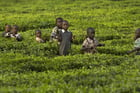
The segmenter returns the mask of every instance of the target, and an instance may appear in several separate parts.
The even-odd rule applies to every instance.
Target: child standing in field
[[[11,29],[11,25],[5,25],[5,32],[2,33],[2,37],[10,37]]]
[[[87,30],[87,37],[84,41],[82,45],[82,47],[81,51],[84,51],[84,53],[89,53],[93,54],[97,52],[96,47],[99,46],[104,46],[104,44],[100,44],[95,38],[95,32],[94,28],[89,27]]]
[[[61,18],[56,18],[56,26],[53,28],[50,39],[51,43],[53,41],[58,41],[58,37],[59,33],[62,29],[62,25],[63,19]]]
[[[44,43],[44,41],[41,36],[42,36],[42,34],[40,30],[36,30],[38,31],[35,31],[36,39],[36,41],[40,43]]]
[[[21,36],[18,32],[19,28],[17,25],[14,25],[12,28],[12,30],[10,36],[12,38],[14,38],[18,41],[22,41],[22,37]]]
[[[130,51],[128,51],[128,54],[135,52],[136,52],[136,55],[140,55],[140,28],[138,28],[135,33],[135,36],[134,41],[135,39],[134,45],[134,49]]]
[[[59,40],[60,44],[59,49],[59,54],[62,55],[67,55],[68,53],[71,48],[72,36],[72,32],[68,31],[69,25],[68,21],[64,20],[62,23],[62,31],[60,31],[59,36]]]

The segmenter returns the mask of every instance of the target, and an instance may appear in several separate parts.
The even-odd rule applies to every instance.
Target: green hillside
[[[134,35],[135,30],[140,27],[140,0],[0,0],[0,35],[4,30],[4,25],[6,24],[17,25],[21,28],[19,33],[23,36],[24,40],[20,42],[18,42],[12,39],[0,37],[0,93],[140,93],[140,57],[134,54],[126,55],[127,51],[133,49]],[[72,49],[69,55],[65,56],[58,56],[57,53],[58,49],[56,43],[51,43],[47,41],[46,43],[40,43],[40,44],[35,41],[35,30],[40,29],[45,39],[49,40],[50,34],[52,29],[55,25],[55,20],[57,17],[61,17],[70,22],[70,26],[69,30],[72,32],[75,37],[72,45]],[[86,29],[89,27],[94,27],[96,31],[96,37],[100,42],[105,44],[106,46],[98,48],[99,53],[93,55],[91,54],[82,54],[80,50],[82,43],[86,36]]]

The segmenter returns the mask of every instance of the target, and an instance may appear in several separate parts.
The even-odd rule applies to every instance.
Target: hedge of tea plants
[[[23,41],[19,42],[13,39],[0,37],[0,93],[140,93],[140,57],[135,55],[135,52],[127,56],[127,51],[133,49],[134,35],[135,30],[140,27],[140,6],[139,8],[140,2],[139,0],[62,0],[0,0],[0,35],[4,30],[4,24],[18,25],[20,29],[19,33],[23,36]],[[69,55],[65,56],[59,56],[57,42],[49,43],[50,34],[52,29],[55,25],[55,20],[57,17],[61,17],[70,22],[70,27],[69,29],[72,33],[73,31],[74,39],[71,50]],[[96,31],[96,37],[100,42],[106,45],[103,47],[98,47],[98,53],[94,54],[82,54],[80,51],[82,43],[86,36],[86,29],[89,27],[94,27]],[[37,43],[35,40],[35,30],[41,30],[46,43]]]

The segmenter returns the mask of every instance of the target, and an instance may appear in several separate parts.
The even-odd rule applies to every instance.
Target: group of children
[[[68,30],[69,26],[69,22],[65,20],[64,20],[61,18],[57,18],[56,21],[56,26],[53,28],[50,39],[51,42],[56,41],[58,42],[59,50],[59,55],[67,55],[69,52],[71,48],[71,44],[73,41],[73,36],[72,32]],[[94,35],[95,37],[95,31],[94,29],[90,27],[90,28],[87,29],[87,38],[84,40],[81,50],[82,51],[85,53],[92,53],[92,54],[97,52],[96,47],[99,46],[104,46],[104,44],[100,44],[95,38]]]
[[[21,35],[18,33],[19,27],[16,25],[15,25],[11,27],[11,25],[5,25],[5,32],[2,33],[2,36],[5,37],[14,38],[18,41],[21,41],[22,39]]]
[[[71,31],[68,30],[69,26],[69,22],[65,20],[62,19],[64,18],[56,18],[56,25],[53,29],[50,37],[50,42],[55,42],[53,41],[57,42],[59,49],[59,55],[67,55],[69,52],[71,48],[71,44],[73,40],[73,36]],[[97,49],[95,49],[99,46],[105,46],[105,44],[100,44],[97,39],[96,41],[95,35],[95,31],[94,28],[90,27],[88,28],[87,29],[87,36],[82,45],[81,51],[83,51],[85,53],[90,53],[92,54],[97,53]],[[10,25],[6,25],[5,28],[5,32],[2,33],[2,36],[5,37],[15,38],[17,41],[21,41],[22,39],[21,35],[18,32],[18,26],[15,25],[11,27]],[[133,52],[136,52],[137,55],[140,55],[140,28],[136,30],[135,39],[135,43],[134,47],[136,47],[132,50],[127,52],[129,54]],[[41,34],[42,34],[40,30],[36,30],[38,31],[35,31],[36,39],[36,41],[40,43],[44,43],[46,41],[42,39]]]

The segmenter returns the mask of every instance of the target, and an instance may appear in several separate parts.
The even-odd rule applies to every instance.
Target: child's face
[[[11,30],[11,26],[10,25],[6,25],[5,27],[5,31],[8,32],[12,31]]]
[[[63,20],[59,19],[57,19],[56,24],[59,28],[62,28],[62,24]]]
[[[65,21],[62,23],[62,27],[65,31],[66,30],[69,28],[69,23]]]
[[[87,34],[88,34],[89,39],[90,38],[94,38],[95,36],[95,31],[94,31],[91,29],[89,29]]]
[[[12,32],[13,34],[17,34],[18,30],[18,28],[16,27],[12,27]]]
[[[41,32],[36,32],[36,37],[41,37]]]

